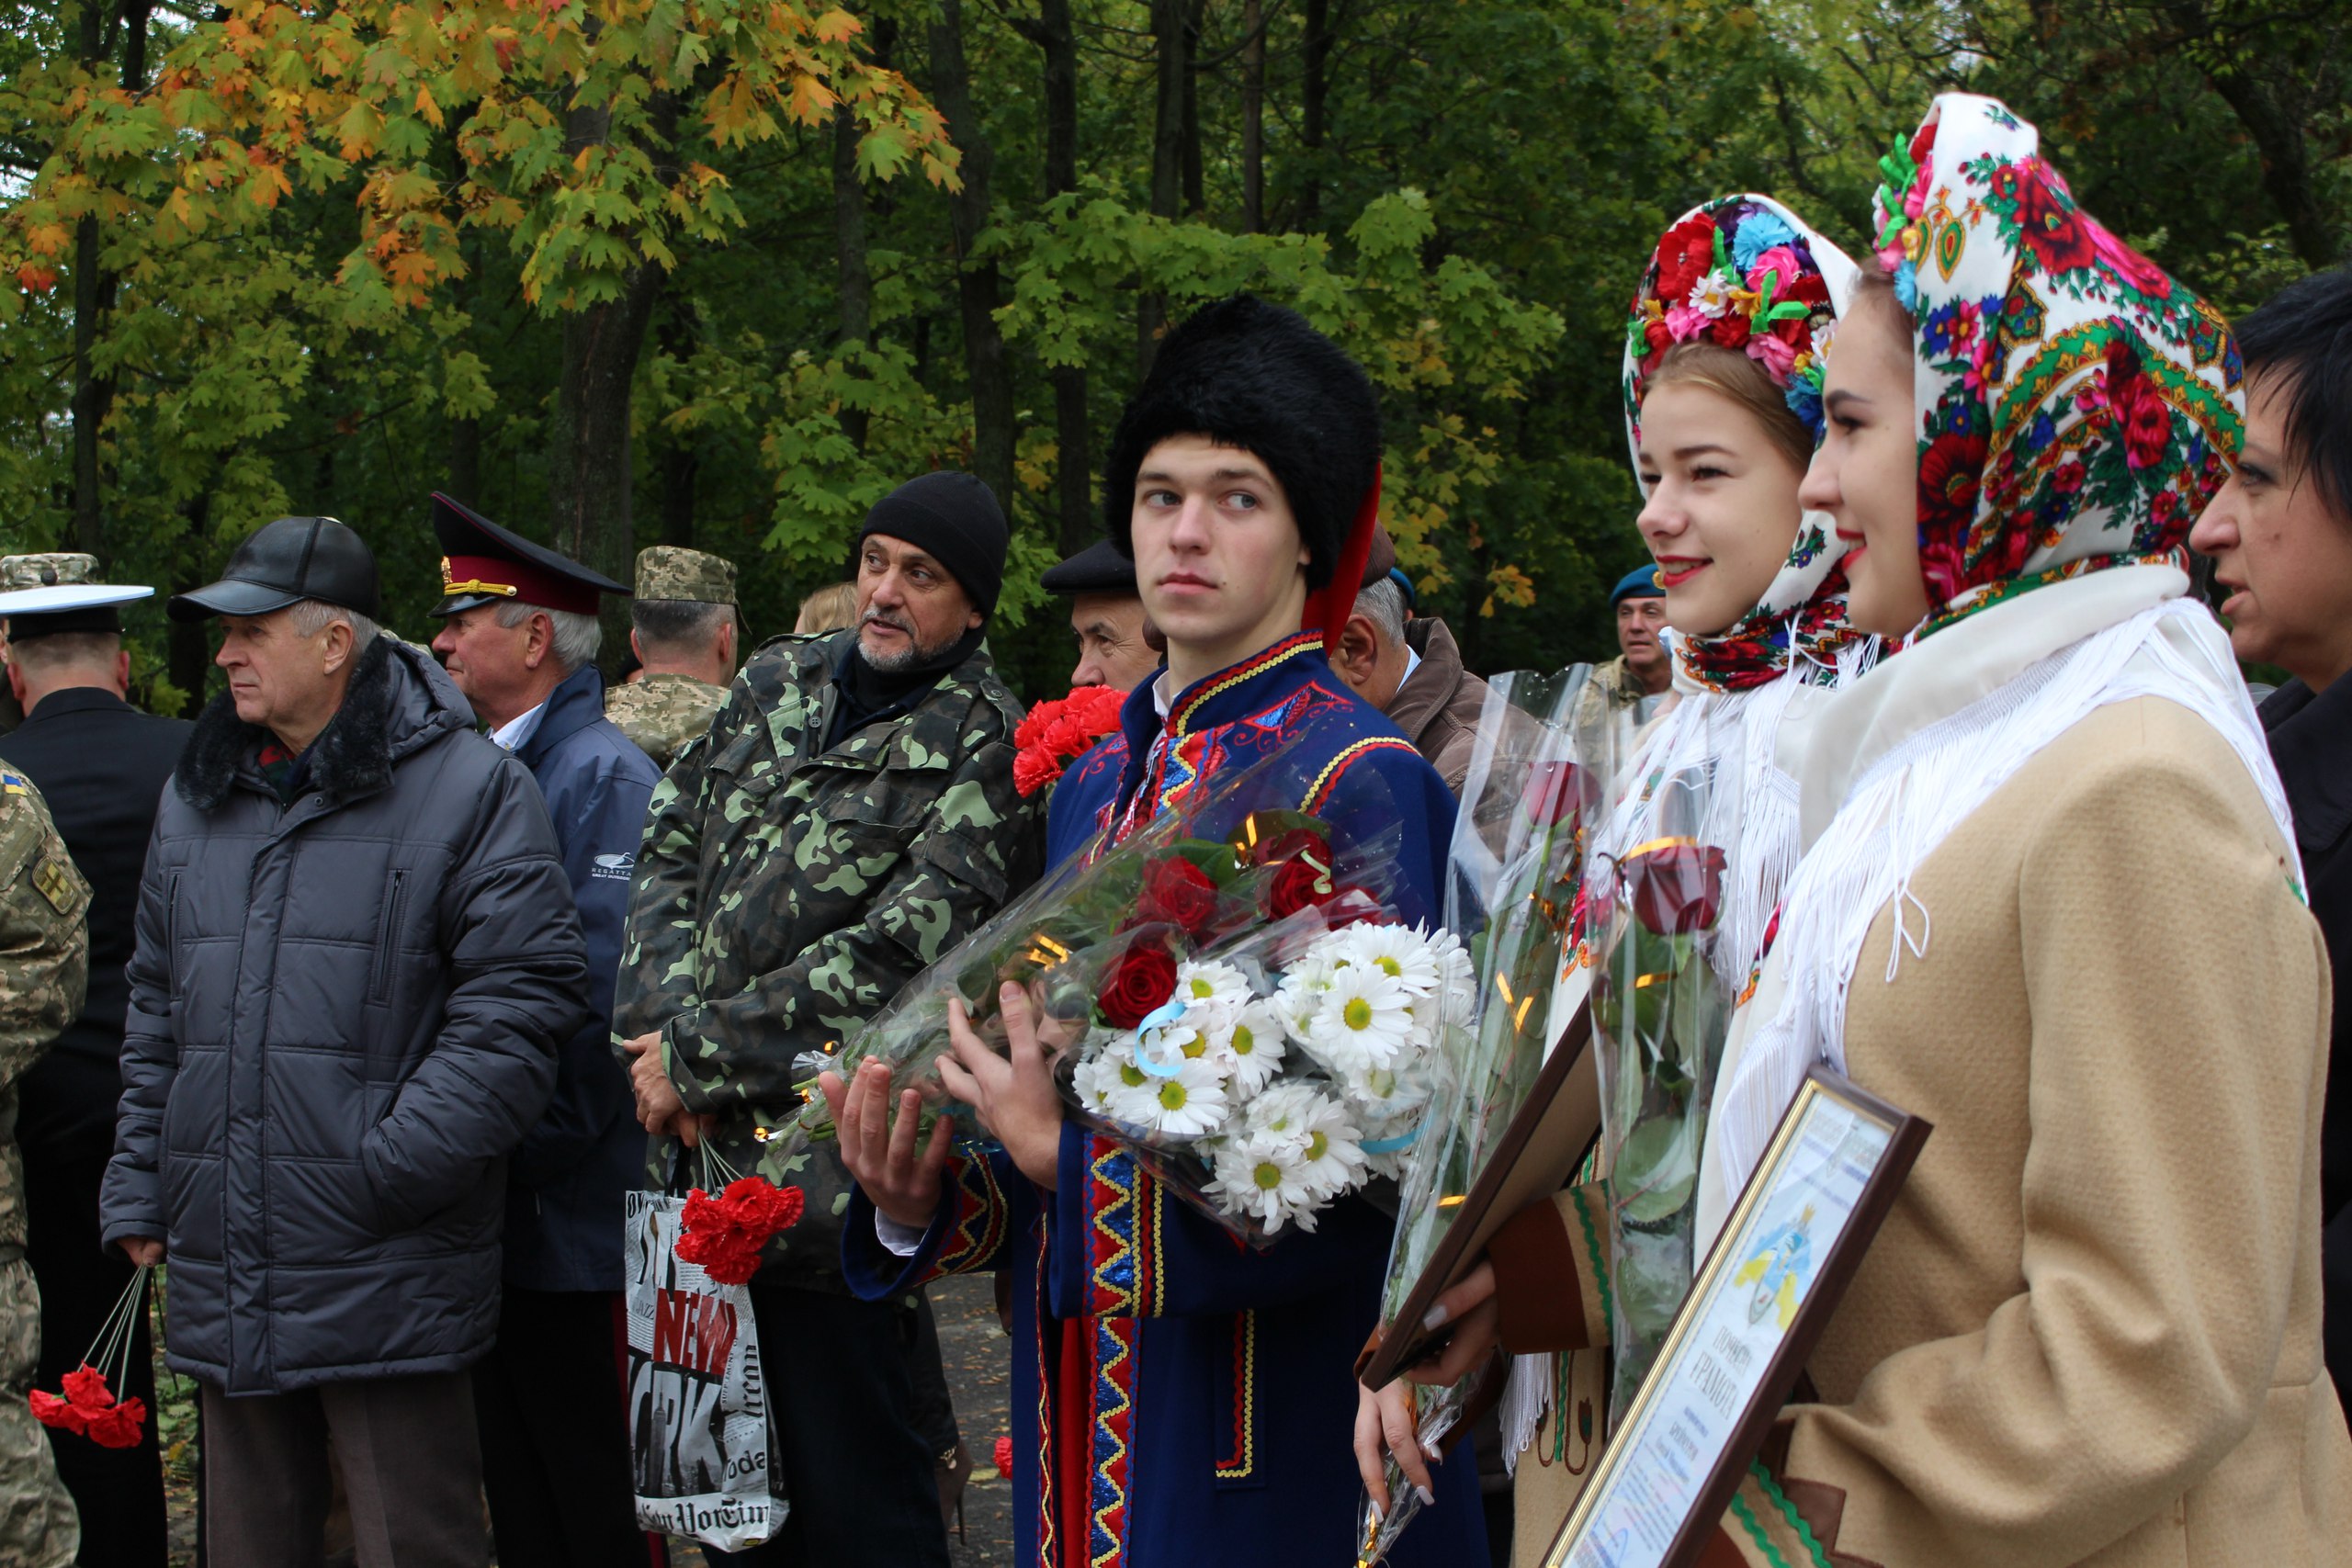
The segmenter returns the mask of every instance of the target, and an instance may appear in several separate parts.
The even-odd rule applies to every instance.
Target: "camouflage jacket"
[[[710,1146],[738,1171],[805,1189],[805,1218],[771,1246],[770,1259],[797,1283],[840,1292],[840,1224],[851,1185],[831,1143],[789,1158],[759,1136],[797,1108],[793,1059],[838,1041],[1036,876],[1041,854],[1041,810],[1013,788],[1012,734],[1023,712],[982,649],[944,676],[903,716],[869,724],[822,748],[839,694],[831,678],[843,635],[772,639],[740,672],[707,738],[674,763],[653,793],[634,886],[616,998],[616,1041],[659,1031],[668,1074],[688,1109],[719,1118]],[[675,1144],[658,1138],[650,1149],[650,1186],[668,1186]],[[687,1158],[676,1174],[699,1179],[698,1164]]]
[[[55,829],[44,801],[28,779],[0,768],[0,1258],[20,1258],[27,1239],[21,1158],[15,1139],[18,1081],[83,1007],[87,970],[86,911],[91,892]]]
[[[645,675],[636,683],[610,687],[605,695],[605,715],[658,766],[666,769],[685,743],[703,735],[728,695],[728,690],[684,674],[660,673]]]

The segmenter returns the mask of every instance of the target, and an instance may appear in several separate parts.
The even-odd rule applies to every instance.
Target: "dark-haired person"
[[[2191,535],[2191,546],[2213,558],[2233,649],[2242,660],[2282,666],[2293,678],[2261,705],[2259,714],[2293,814],[2310,906],[2325,936],[2335,980],[2329,1098],[2324,1115],[2321,1165],[2328,1363],[2341,1396],[2352,1376],[2352,1003],[2343,993],[2352,983],[2352,266],[2344,266],[2294,283],[2237,325],[2246,372],[2246,436],[2237,469],[2208,507]]]
[[[889,1072],[869,1062],[850,1085],[825,1080],[857,1188],[844,1234],[846,1268],[861,1292],[880,1298],[942,1273],[1005,1268],[1014,1273],[1015,1561],[1055,1568],[1276,1568],[1354,1562],[1359,1488],[1350,1453],[1353,1357],[1374,1325],[1393,1221],[1365,1199],[1351,1196],[1262,1251],[1248,1248],[1162,1189],[1125,1146],[1066,1121],[1019,991],[1008,992],[1009,1062],[961,1032],[947,1083],[1004,1145],[997,1157],[947,1160],[946,1139],[890,1138]],[[1380,442],[1377,403],[1363,371],[1295,313],[1245,296],[1206,307],[1171,332],[1114,433],[1105,479],[1106,528],[1133,560],[1146,609],[1168,640],[1168,668],[1130,694],[1117,731],[1073,763],[1055,790],[1047,831],[1049,865],[1125,835],[1191,789],[1279,752],[1306,787],[1297,804],[1342,823],[1355,811],[1394,812],[1400,913],[1433,917],[1455,807],[1442,782],[1403,737],[1333,673],[1324,649],[1349,611],[1368,542]],[[1485,1560],[1474,1458],[1460,1450],[1434,1482],[1435,1508],[1406,1533],[1392,1562],[1451,1566]]]

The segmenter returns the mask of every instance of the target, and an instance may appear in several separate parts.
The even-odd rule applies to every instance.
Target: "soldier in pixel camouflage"
[[[752,1290],[792,1513],[780,1540],[732,1561],[826,1563],[829,1568],[946,1568],[929,1453],[910,1421],[909,1379],[893,1305],[854,1301],[841,1278],[840,1227],[850,1183],[831,1144],[787,1162],[759,1136],[797,1109],[794,1058],[839,1040],[1036,875],[1040,820],[1012,784],[1012,732],[1023,710],[997,677],[981,638],[1000,586],[1008,534],[995,498],[971,475],[940,472],[909,482],[873,508],[859,541],[858,625],[825,638],[782,637],[761,647],[740,675],[705,738],[680,756],[654,794],[640,856],[616,1002],[616,1040],[633,1059],[640,1118],[654,1134],[652,1181],[700,1175],[691,1146],[704,1138],[736,1169],[805,1190],[807,1217],[777,1238]]]
[[[40,1348],[40,1295],[25,1255],[27,1234],[21,1159],[15,1140],[18,1080],[80,1010],[85,998],[87,963],[85,913],[91,894],[53,826],[42,797],[24,775],[0,768],[0,1568],[64,1568],[74,1562],[81,1543],[76,1511],[56,1472],[47,1436],[28,1405]]]
[[[605,715],[660,767],[666,769],[684,745],[704,734],[725,698],[735,671],[741,632],[734,564],[719,557],[678,547],[650,547],[637,556],[630,643],[644,671],[637,681],[610,688],[605,694]]]

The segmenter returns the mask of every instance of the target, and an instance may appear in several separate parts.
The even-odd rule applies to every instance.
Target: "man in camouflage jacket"
[[[703,735],[724,699],[735,670],[741,630],[734,563],[719,557],[683,547],[658,546],[640,550],[637,558],[630,641],[643,671],[633,682],[609,687],[605,695],[605,715],[661,768],[666,768],[686,743]]]
[[[680,756],[653,795],[635,883],[616,1005],[616,1039],[636,1062],[639,1111],[654,1139],[652,1185],[703,1179],[700,1158],[680,1144],[699,1139],[734,1170],[803,1189],[805,1216],[774,1242],[752,1292],[792,1509],[776,1562],[945,1567],[928,1452],[910,1424],[908,1373],[894,1306],[855,1302],[841,1279],[840,1227],[850,1183],[831,1144],[786,1160],[761,1137],[798,1109],[794,1059],[841,1040],[1036,875],[1041,822],[1013,787],[1012,735],[1022,711],[979,642],[1001,570],[1006,531],[993,497],[970,476],[938,473],[910,483],[876,506],[860,541],[860,624],[825,638],[778,637],[754,652],[701,742]]]
[[[27,1226],[23,1168],[15,1138],[18,1081],[83,1007],[87,972],[86,911],[91,893],[51,822],[45,802],[26,776],[0,767],[0,1568],[66,1568],[76,1560],[81,1536],[74,1503],[58,1476],[45,1432],[27,1404],[40,1349],[40,1302],[26,1250]]]

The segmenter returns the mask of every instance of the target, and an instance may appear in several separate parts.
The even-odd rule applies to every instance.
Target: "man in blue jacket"
[[[432,645],[495,741],[531,769],[545,797],[586,942],[594,1022],[561,1044],[553,1101],[514,1155],[506,1220],[503,1303],[496,1348],[476,1369],[476,1405],[498,1560],[503,1568],[639,1568],[662,1562],[660,1543],[635,1524],[622,1367],[622,1194],[641,1177],[646,1147],[627,1075],[609,1051],[609,1021],[635,857],[659,770],[604,714],[604,685],[596,665],[599,596],[627,588],[435,494],[432,519],[443,553],[443,627]]]

